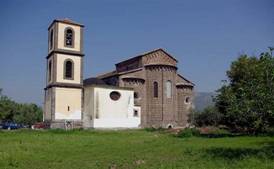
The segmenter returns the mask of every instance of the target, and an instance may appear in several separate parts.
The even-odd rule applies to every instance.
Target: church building
[[[84,25],[75,22],[68,19],[62,20],[54,20],[48,29],[48,40],[47,71],[44,106],[44,122],[48,123],[51,128],[130,128],[157,127],[169,128],[178,127],[186,127],[188,124],[188,116],[192,107],[193,93],[194,84],[177,72],[177,60],[163,49],[157,49],[128,59],[115,64],[116,69],[107,73],[83,80],[83,60],[84,56],[83,45],[83,33]]]

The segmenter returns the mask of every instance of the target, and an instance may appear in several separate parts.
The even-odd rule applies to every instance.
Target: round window
[[[120,93],[116,91],[112,91],[110,94],[110,98],[115,101],[119,99],[121,96],[121,94]]]
[[[185,102],[187,104],[191,103],[190,102],[190,97],[186,97]]]

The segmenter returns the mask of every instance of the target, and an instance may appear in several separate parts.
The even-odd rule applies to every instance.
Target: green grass
[[[172,168],[189,169],[232,169],[230,168],[251,169],[255,168],[262,169],[267,169],[274,168],[274,137],[255,137],[257,136],[250,137],[246,136],[236,137],[212,138],[202,138],[198,137],[182,138],[175,137],[170,134],[156,131],[153,132],[142,130],[104,131],[71,131],[67,132],[58,130],[50,131],[36,131],[21,130],[17,131],[0,131],[0,168],[3,169],[7,168],[42,169],[56,168],[57,169],[73,169],[77,168],[82,169],[110,168],[115,169],[126,168],[130,169],[135,168],[143,168],[168,169]]]

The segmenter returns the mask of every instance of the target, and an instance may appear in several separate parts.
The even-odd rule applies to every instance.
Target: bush
[[[200,128],[200,135],[206,137],[212,138],[225,137],[229,137],[234,136],[231,132],[225,129],[222,129],[214,127],[203,127],[205,128]]]
[[[194,136],[199,136],[200,135],[200,131],[198,129],[194,128],[186,128],[182,130],[177,134],[177,137],[184,138],[186,138]]]
[[[218,126],[220,123],[223,117],[214,106],[210,106],[201,111],[202,112],[197,111],[193,111],[191,114],[191,124],[192,124],[199,127],[208,126]]]
[[[29,125],[29,126],[37,122],[39,122],[43,120],[43,115],[42,108],[38,106],[35,104],[29,104],[23,103],[25,104],[18,103],[5,96],[1,94],[1,88],[0,91],[0,121],[4,122],[6,121],[10,121],[15,122],[20,124]]]
[[[144,128],[145,131],[151,132],[162,131],[167,130],[161,127],[158,128],[152,127],[148,128]]]

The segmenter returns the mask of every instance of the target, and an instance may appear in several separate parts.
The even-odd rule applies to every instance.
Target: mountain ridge
[[[195,92],[194,97],[194,109],[198,111],[202,111],[205,108],[209,106],[213,106],[214,105],[213,98],[216,94],[215,92]]]

